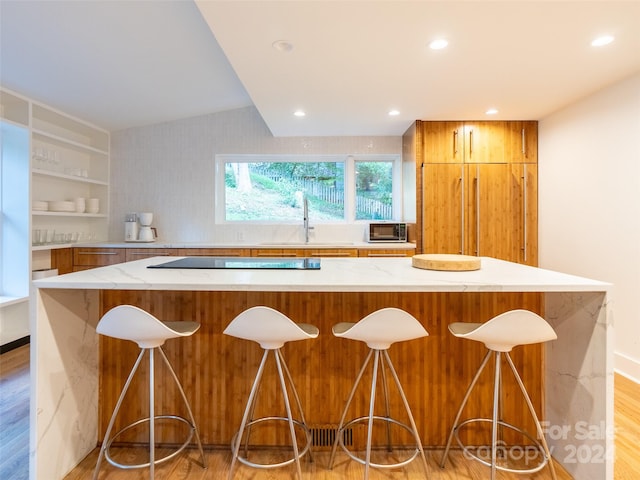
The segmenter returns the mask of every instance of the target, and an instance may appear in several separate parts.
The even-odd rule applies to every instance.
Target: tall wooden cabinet
[[[460,253],[469,255],[486,256],[537,266],[537,122],[530,121],[498,122],[427,122],[418,121],[415,129],[418,205],[420,214],[417,219],[419,235],[418,243],[423,253]]]

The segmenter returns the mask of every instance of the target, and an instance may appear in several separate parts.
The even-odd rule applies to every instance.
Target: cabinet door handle
[[[464,166],[461,164],[460,169],[461,174],[459,178],[460,188],[460,250],[459,254],[464,254],[465,250],[465,245],[464,238],[465,230],[464,226],[465,222],[465,189]]]
[[[527,166],[528,165],[524,164],[523,177],[523,232],[523,260],[525,264],[527,261],[527,215],[528,211],[527,204]]]
[[[458,151],[458,131],[457,129],[453,131],[453,149],[454,157],[457,155]]]
[[[78,254],[81,255],[117,255],[120,253],[116,252],[106,251],[102,252],[84,251],[79,251]]]
[[[470,140],[469,151],[470,156],[472,156],[473,152],[473,130],[470,130],[469,136]]]
[[[478,164],[476,167],[476,229],[476,256],[480,256],[480,214],[481,216],[480,207],[480,190],[481,186],[480,179],[480,172]]]
[[[311,252],[311,256],[318,257],[348,257],[352,255],[348,252]]]
[[[526,144],[526,129],[524,128],[522,128],[521,137],[522,149],[522,153],[525,158],[527,157]]]
[[[406,254],[396,253],[369,253],[368,252],[367,257],[404,257],[408,256]]]

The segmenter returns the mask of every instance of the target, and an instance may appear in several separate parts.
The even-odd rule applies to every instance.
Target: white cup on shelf
[[[86,208],[86,205],[85,198],[81,197],[77,197],[76,199],[75,197],[75,208],[77,213],[84,213]]]
[[[86,202],[86,210],[88,213],[95,214],[99,212],[99,199],[97,198],[88,198]]]

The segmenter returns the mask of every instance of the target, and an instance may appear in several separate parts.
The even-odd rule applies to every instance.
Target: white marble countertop
[[[173,290],[206,291],[336,291],[373,292],[377,291],[462,292],[606,292],[611,288],[611,284],[585,278],[490,258],[481,257],[481,270],[465,272],[449,272],[425,270],[412,267],[412,257],[373,258],[321,258],[321,270],[181,269],[148,269],[147,265],[155,265],[184,257],[154,257],[146,259],[72,273],[33,281],[33,285],[38,288],[73,289]]]
[[[157,240],[153,242],[116,242],[80,243],[69,246],[84,248],[225,248],[244,249],[249,248],[258,249],[267,249],[272,248],[285,249],[311,249],[334,248],[383,249],[395,249],[404,250],[416,248],[416,244],[408,242],[343,242],[339,241],[331,242],[320,242],[312,241],[308,243],[300,242],[280,242],[242,243],[212,243],[200,242],[196,243],[174,242]]]

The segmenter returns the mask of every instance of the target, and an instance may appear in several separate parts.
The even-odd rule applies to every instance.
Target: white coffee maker
[[[155,240],[153,231],[151,227],[151,224],[153,220],[153,213],[146,212],[144,213],[138,213],[138,221],[140,226],[138,234],[138,241],[143,242],[152,242]]]

